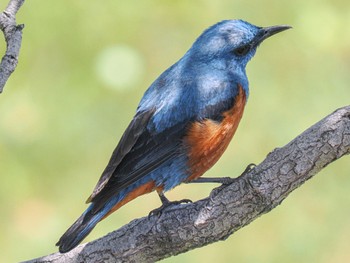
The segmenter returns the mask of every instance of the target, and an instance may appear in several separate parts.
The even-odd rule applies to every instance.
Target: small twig
[[[154,216],[137,219],[117,230],[99,239],[79,246],[66,254],[56,253],[26,262],[29,263],[55,263],[72,262],[76,263],[103,262],[153,262],[225,239],[233,233],[274,208],[278,205],[294,190],[329,164],[345,155],[350,153],[350,105],[336,111],[311,127],[285,146],[277,149],[270,153],[263,162],[236,180],[232,184],[220,187],[211,193],[211,198],[204,199],[191,204],[177,206],[166,211],[158,218]]]
[[[23,4],[25,0],[11,0],[6,8],[0,15],[0,29],[3,31],[7,46],[6,52],[1,61],[0,66],[0,93],[2,93],[4,87],[8,79],[17,66],[18,60],[22,39],[22,30],[25,26],[23,24],[19,25],[16,24],[16,15],[18,11]]]

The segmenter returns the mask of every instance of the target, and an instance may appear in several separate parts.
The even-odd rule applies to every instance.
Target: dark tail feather
[[[92,230],[96,225],[103,217],[108,212],[104,209],[96,213],[92,212],[94,204],[92,203],[88,208],[73,224],[63,235],[56,244],[56,246],[59,246],[59,253],[65,253],[71,250],[77,246]]]

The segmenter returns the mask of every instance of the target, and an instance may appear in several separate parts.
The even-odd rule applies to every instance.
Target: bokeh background
[[[206,176],[238,176],[250,162],[259,163],[273,149],[284,145],[315,122],[338,108],[350,104],[350,2],[346,0],[321,1],[317,0],[272,1],[246,0],[147,1],[143,0],[118,1],[114,0],[95,1],[77,0],[32,0],[25,2],[16,19],[25,26],[18,68],[11,77],[0,97],[0,262],[16,262],[30,259],[57,251],[54,244],[66,229],[86,207],[84,203],[97,181],[122,133],[128,124],[144,91],[158,75],[182,56],[201,32],[209,26],[223,19],[241,18],[261,26],[288,24],[295,28],[265,41],[247,68],[250,83],[251,93],[244,117],[236,135],[228,150],[215,167],[208,172]],[[277,208],[236,233],[227,240],[168,259],[163,262],[306,262],[350,262],[350,158],[345,157],[323,170],[313,179],[294,192]],[[150,194],[129,204],[99,224],[85,241],[90,241],[116,229],[134,219],[145,215],[160,204],[156,194]],[[214,185],[183,185],[168,193],[170,199],[190,198],[196,200],[206,196]],[[5,49],[4,41],[0,41],[1,55]],[[0,6],[3,11],[8,1],[2,0]]]

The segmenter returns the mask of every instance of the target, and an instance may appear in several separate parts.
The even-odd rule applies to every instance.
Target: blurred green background
[[[209,26],[223,19],[241,18],[261,26],[288,24],[295,28],[265,41],[247,68],[250,83],[251,95],[240,127],[228,150],[215,167],[208,172],[206,176],[238,176],[250,162],[259,163],[273,149],[284,145],[315,122],[338,108],[349,104],[350,92],[350,2],[346,0],[330,1],[258,1],[240,0],[154,1],[134,0],[126,1],[106,0],[102,1],[32,0],[25,3],[17,17],[18,23],[25,23],[22,47],[18,67],[0,96],[0,248],[0,262],[14,262],[30,259],[57,251],[54,245],[57,240],[86,207],[84,203],[98,179],[119,139],[131,118],[144,91],[158,75],[182,56],[201,32]],[[328,262],[350,262],[350,157],[345,157],[330,166],[287,198],[283,204],[239,231],[227,240],[168,259],[163,262]],[[99,224],[85,241],[90,241],[116,229],[135,218],[144,216],[161,204],[155,194],[150,194],[127,205]],[[189,198],[196,200],[206,196],[214,185],[185,185],[176,188],[167,195],[172,199]],[[0,9],[5,9],[8,0],[1,0]],[[1,57],[5,49],[4,41],[0,41]]]

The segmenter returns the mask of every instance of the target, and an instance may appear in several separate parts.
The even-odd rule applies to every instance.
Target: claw
[[[241,175],[241,176],[246,174],[253,170],[256,166],[256,164],[252,163],[248,164],[248,165]]]
[[[222,185],[227,185],[232,184],[235,180],[236,182],[237,178],[225,177],[223,177],[222,180]]]
[[[155,216],[160,217],[164,210],[169,207],[171,206],[178,205],[184,203],[191,203],[193,202],[189,199],[181,199],[183,200],[175,201],[164,201],[160,207],[153,210],[149,213],[148,218],[149,218],[154,215],[157,215]]]
[[[235,178],[227,177],[221,177],[223,178],[218,178],[214,180],[217,182],[219,182],[223,185],[228,185],[233,183],[240,177]],[[212,202],[214,202],[214,197],[221,191],[222,187],[223,186],[219,186],[219,187],[213,189],[210,194],[209,197]],[[244,175],[250,172],[256,166],[254,163],[250,163],[243,172],[240,176]],[[201,181],[205,181],[201,178],[198,178],[203,180]],[[204,178],[206,179],[208,178]],[[205,180],[207,181],[209,180]]]

